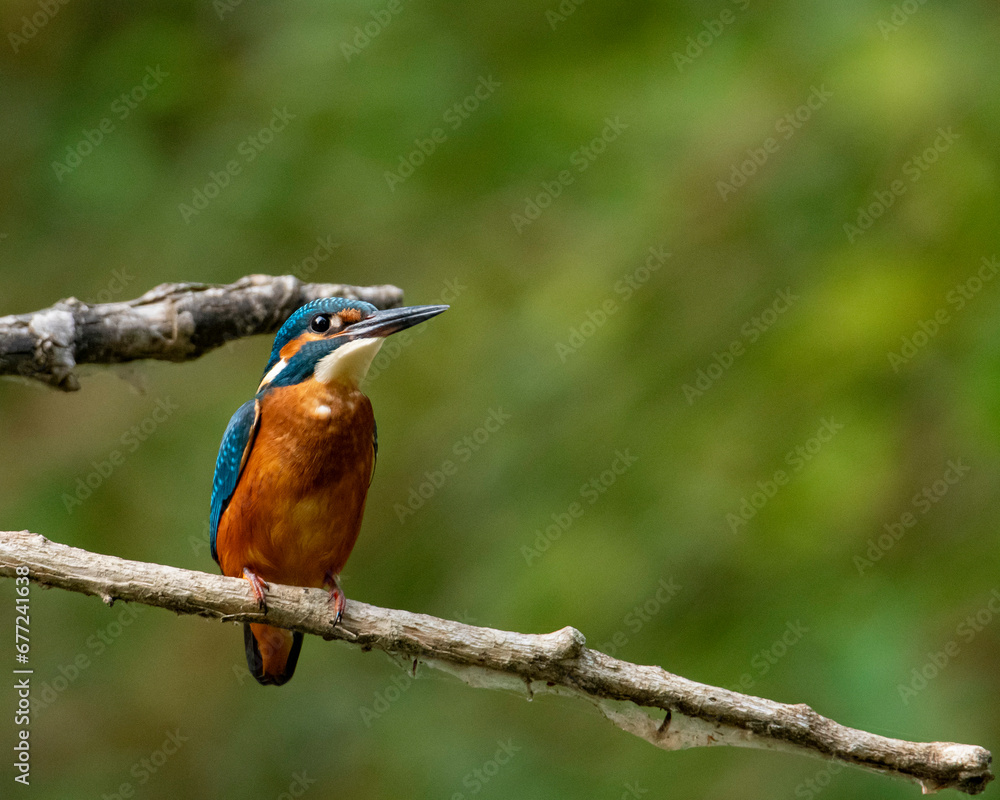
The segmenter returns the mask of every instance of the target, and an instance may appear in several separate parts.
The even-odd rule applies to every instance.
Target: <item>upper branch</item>
[[[585,647],[584,635],[569,626],[551,634],[531,635],[479,627],[400,610],[385,609],[349,600],[341,625],[334,625],[326,591],[270,584],[267,614],[261,615],[243,580],[106,556],[50,542],[41,536],[25,532],[0,532],[0,576],[14,576],[17,566],[26,567],[32,582],[99,596],[107,603],[120,599],[228,621],[267,621],[273,625],[382,650],[403,660],[415,671],[420,663],[454,674],[473,686],[512,688],[532,695],[545,692],[574,695],[593,703],[616,725],[668,751],[694,746],[729,745],[782,750],[839,761],[857,767],[919,782],[926,793],[949,787],[977,795],[993,778],[990,752],[980,747],[953,743],[918,743],[888,738],[844,726],[823,717],[805,705],[787,705],[702,684],[669,673],[658,667],[632,664]],[[662,713],[655,719],[643,709],[657,709]]]
[[[256,334],[273,333],[298,306],[322,296],[339,296],[364,300],[380,308],[396,307],[402,303],[402,290],[390,285],[364,287],[346,285],[303,283],[293,276],[250,275],[226,286],[191,283],[161,284],[135,300],[90,305],[71,297],[34,313],[0,317],[0,375],[14,375],[35,379],[69,392],[81,388],[74,370],[77,364],[110,364],[142,359],[181,361],[193,359],[232,340]]]

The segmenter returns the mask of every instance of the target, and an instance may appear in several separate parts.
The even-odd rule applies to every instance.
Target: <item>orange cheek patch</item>
[[[361,310],[353,308],[348,308],[339,312],[339,316],[345,324],[352,324],[361,321],[363,317]]]
[[[305,343],[324,339],[323,334],[304,333],[287,343],[280,351],[281,358],[287,360],[291,358]]]

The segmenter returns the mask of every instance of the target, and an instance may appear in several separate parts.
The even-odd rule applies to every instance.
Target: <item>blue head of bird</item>
[[[366,302],[335,297],[317,299],[304,305],[293,313],[278,331],[259,389],[294,385],[312,377],[324,384],[338,382],[357,387],[365,377],[372,362],[386,337],[424,321],[448,309],[448,305],[429,305],[380,310]]]

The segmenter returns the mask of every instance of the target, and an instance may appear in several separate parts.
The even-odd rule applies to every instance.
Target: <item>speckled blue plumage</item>
[[[366,302],[337,297],[329,297],[315,300],[303,305],[292,314],[281,327],[276,335],[268,363],[264,371],[265,376],[281,358],[280,351],[290,341],[306,331],[313,316],[317,314],[334,314],[347,308],[356,308],[362,311],[365,316],[373,314],[377,311],[376,307]]]
[[[210,538],[211,554],[215,562],[219,561],[216,546],[216,538],[220,519],[237,485],[242,467],[245,462],[244,456],[252,445],[259,418],[257,411],[257,402],[255,398],[242,405],[232,417],[225,431],[217,458],[211,500],[210,525]]]

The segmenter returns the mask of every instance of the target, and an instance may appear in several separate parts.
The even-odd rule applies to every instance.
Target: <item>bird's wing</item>
[[[373,421],[373,459],[372,470],[369,482],[369,486],[370,486],[374,476],[375,468],[377,462],[378,450],[378,439],[377,424]]]
[[[216,540],[219,522],[237,486],[240,476],[248,458],[260,423],[260,403],[255,399],[246,403],[237,410],[231,419],[224,434],[217,459],[212,491],[210,521],[210,541],[212,558],[218,563]]]

